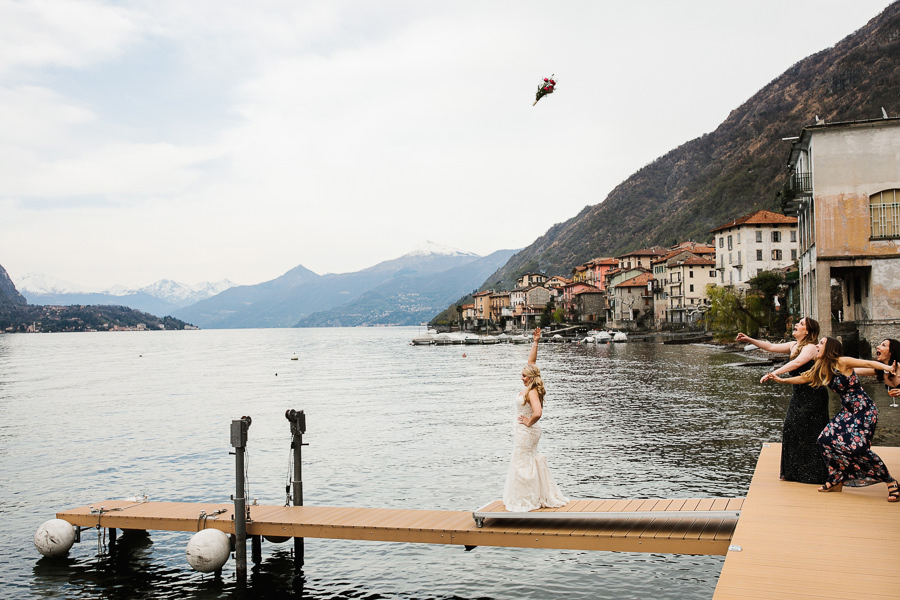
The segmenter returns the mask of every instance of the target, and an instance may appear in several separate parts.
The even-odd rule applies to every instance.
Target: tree
[[[762,302],[761,310],[765,316],[765,320],[769,331],[773,331],[776,310],[775,312],[774,298],[781,293],[785,280],[784,274],[776,271],[761,271],[748,282],[752,291],[756,292],[760,298]],[[777,316],[783,321],[784,318],[783,313]],[[784,329],[782,322],[782,326],[777,329],[780,331]]]

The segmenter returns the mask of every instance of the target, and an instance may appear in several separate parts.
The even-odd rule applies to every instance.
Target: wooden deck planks
[[[270,506],[249,506],[251,519],[247,524],[247,535],[368,540],[468,545],[701,554],[724,554],[729,540],[719,535],[720,523],[714,519],[694,519],[659,517],[591,522],[582,519],[586,511],[651,511],[656,515],[671,507],[682,508],[683,500],[627,499],[574,500],[563,509],[541,509],[564,513],[573,517],[542,521],[511,518],[478,529],[470,511],[447,511],[306,506],[298,507]],[[137,503],[110,500],[96,504],[59,512],[57,516],[81,527],[98,526],[123,529],[164,530],[193,532],[205,527],[219,529],[227,533],[234,533],[233,504],[158,502]],[[221,509],[226,511],[214,517],[200,518],[201,510],[209,515]],[[493,502],[489,507],[503,512],[502,502]],[[90,509],[104,507],[103,514],[92,513]]]
[[[846,488],[840,493],[816,493],[816,486],[779,481],[780,443],[763,446],[740,519],[731,539],[732,546],[739,546],[741,551],[728,551],[713,600],[760,598],[801,600],[825,597],[843,599],[894,599],[900,597],[900,574],[896,567],[900,551],[900,503],[888,503],[886,485],[878,484],[864,488]],[[900,476],[900,447],[879,447],[874,449],[895,476]]]

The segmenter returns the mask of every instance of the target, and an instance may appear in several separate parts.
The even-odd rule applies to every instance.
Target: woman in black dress
[[[781,480],[822,485],[826,479],[826,466],[816,441],[820,433],[829,421],[827,387],[814,387],[804,383],[793,386],[792,394],[783,425],[781,464]],[[789,354],[789,361],[771,372],[776,375],[789,373],[792,377],[811,369],[817,353],[816,345],[820,330],[818,322],[806,316],[794,326],[792,334],[796,341],[776,344],[751,338],[740,332],[736,341],[750,343],[768,352]]]

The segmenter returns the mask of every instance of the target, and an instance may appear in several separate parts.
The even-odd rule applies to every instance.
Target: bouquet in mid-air
[[[555,88],[556,82],[553,74],[549,78],[545,77],[543,80],[538,86],[535,99],[533,106],[536,105],[539,100],[546,95],[552,94]]]

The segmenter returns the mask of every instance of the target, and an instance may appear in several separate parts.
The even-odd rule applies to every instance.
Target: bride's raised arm
[[[538,327],[533,330],[533,343],[531,347],[528,359],[528,364],[536,364],[536,361],[538,349],[538,341],[541,335],[541,329]]]

